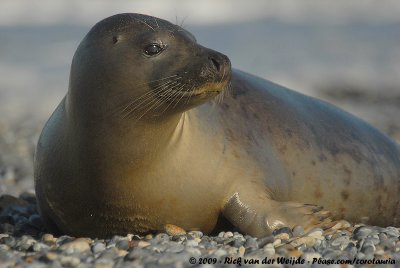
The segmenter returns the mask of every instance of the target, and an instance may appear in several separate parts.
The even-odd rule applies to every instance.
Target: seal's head
[[[230,82],[231,70],[230,62],[227,56],[199,45],[193,35],[182,28],[167,21],[153,17],[139,14],[118,14],[102,20],[93,27],[81,43],[74,56],[71,71],[70,85],[68,97],[77,107],[83,105],[86,112],[90,106],[93,114],[102,115],[118,114],[123,118],[149,119],[182,112],[213,98],[226,88]],[[93,91],[102,91],[94,94]]]

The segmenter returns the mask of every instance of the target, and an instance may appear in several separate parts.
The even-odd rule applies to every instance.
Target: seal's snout
[[[215,73],[211,76],[213,76],[218,79],[222,80],[223,79],[228,79],[229,75],[231,71],[231,65],[230,61],[228,57],[220,53],[212,51],[208,56],[208,65],[211,70]]]
[[[213,57],[209,56],[209,59],[212,63],[217,71],[220,71],[221,65],[218,60],[217,60]]]
[[[216,53],[208,56],[209,62],[211,66],[217,73],[221,72],[225,73],[229,72],[231,67],[229,58],[228,57],[224,55],[219,53]]]

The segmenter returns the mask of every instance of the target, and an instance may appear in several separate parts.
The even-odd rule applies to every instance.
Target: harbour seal
[[[169,223],[190,230],[199,230],[208,233],[215,229],[220,219],[225,219],[243,232],[260,238],[283,226],[316,226],[335,218],[342,218],[355,222],[365,220],[370,224],[395,225],[399,223],[400,165],[400,150],[398,145],[387,136],[358,118],[323,101],[309,97],[241,71],[231,68],[229,59],[224,55],[199,45],[193,35],[180,27],[158,18],[137,14],[119,14],[100,21],[89,32],[80,44],[73,58],[68,92],[44,127],[38,143],[35,158],[35,186],[40,213],[48,228],[77,236],[107,237],[115,234],[142,233],[161,230]],[[212,101],[223,94],[225,99]]]

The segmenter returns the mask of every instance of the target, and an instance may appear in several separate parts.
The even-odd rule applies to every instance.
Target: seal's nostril
[[[218,71],[220,71],[220,63],[218,61],[211,57],[208,58],[210,59],[217,70]]]

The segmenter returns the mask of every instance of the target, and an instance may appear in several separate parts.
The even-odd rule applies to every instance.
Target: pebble
[[[49,249],[49,246],[48,245],[43,243],[38,242],[34,244],[33,247],[33,251],[37,252],[41,252],[45,251]]]
[[[106,249],[106,245],[104,243],[100,242],[95,242],[97,243],[92,244],[91,249],[94,254],[100,253],[101,252],[105,250]]]
[[[164,227],[167,234],[171,236],[176,236],[185,235],[186,233],[186,231],[182,228],[178,226],[171,224],[166,224]]]
[[[275,239],[273,235],[269,235],[271,236],[268,236],[258,239],[258,247],[262,248],[263,247],[267,244],[272,243],[276,240]]]
[[[128,250],[129,248],[129,241],[124,239],[125,240],[120,240],[114,245],[118,248],[124,250]]]
[[[70,256],[61,256],[60,261],[61,265],[66,266],[72,266],[72,267],[76,266],[80,263],[80,259],[76,257]]]
[[[268,243],[270,244],[266,244],[263,248],[264,253],[269,256],[273,256],[275,253],[275,249],[272,243]]]
[[[305,234],[305,231],[303,227],[301,226],[295,226],[293,229],[292,233],[294,237],[298,237],[301,236]]]
[[[334,239],[334,240],[330,242],[330,245],[335,248],[338,249],[342,250],[347,247],[347,246],[350,242],[350,237],[346,236],[341,236]]]
[[[56,242],[57,239],[51,234],[46,233],[45,235],[44,233],[41,240],[45,243],[48,244],[52,244]]]
[[[335,230],[344,229],[351,227],[351,225],[348,221],[342,220],[339,221],[334,225],[329,229]]]
[[[90,247],[87,239],[85,238],[79,238],[75,240],[74,241],[68,242],[60,246],[60,249],[69,253],[80,252],[90,251]]]
[[[274,230],[272,234],[275,238],[283,240],[287,240],[291,237],[293,236],[291,229],[287,227],[284,227]],[[287,239],[284,238],[288,237],[287,238]]]
[[[296,248],[303,244],[307,246],[308,247],[312,247],[314,246],[316,242],[316,238],[308,236],[304,236],[306,237],[301,237],[294,240],[290,243],[290,245]]]
[[[244,242],[244,247],[247,249],[258,249],[258,244],[256,239],[252,237],[247,237],[246,240],[245,244]]]
[[[320,228],[315,228],[313,229],[306,234],[309,237],[313,237],[319,239],[324,239],[323,233],[324,233],[322,229]]]
[[[187,240],[185,244],[185,246],[190,247],[196,247],[200,244],[195,240]]]

